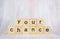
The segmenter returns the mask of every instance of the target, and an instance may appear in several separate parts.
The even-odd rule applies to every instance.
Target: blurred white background
[[[0,39],[30,39],[28,38],[33,39],[41,39],[39,38],[44,39],[60,39],[60,0],[0,0]],[[9,24],[10,25],[14,25],[15,23],[16,18],[43,18],[45,20],[45,24],[49,26],[51,26],[52,31],[50,35],[9,35],[7,34],[8,28],[7,30]]]

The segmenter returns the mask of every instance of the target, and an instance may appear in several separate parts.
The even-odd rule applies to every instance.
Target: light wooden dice
[[[30,30],[29,32],[29,26],[23,26],[23,34],[29,34]]]
[[[16,18],[16,25],[23,25],[23,18]]]
[[[36,18],[30,18],[29,22],[30,20],[29,24],[33,26],[36,26],[37,23]]]
[[[21,20],[23,20],[22,24],[24,25],[22,26],[29,26],[29,22],[30,24],[29,19],[30,18],[24,18]]]
[[[44,25],[44,20],[41,18],[37,18],[37,26],[40,26]]]
[[[51,32],[51,30],[49,26],[45,26],[44,24],[44,20],[40,18],[17,18],[16,20],[16,24],[13,26],[9,26],[8,29],[8,33],[13,34],[47,34]]]
[[[48,34],[52,31],[51,30],[50,26],[44,26],[44,34]]]
[[[43,26],[38,26],[37,28],[37,32],[36,30],[37,34],[43,34],[43,29],[44,31]]]
[[[8,25],[8,34],[15,34],[15,27],[10,25],[9,27]]]
[[[23,34],[23,26],[21,25],[15,25],[15,33],[18,34]]]
[[[35,26],[30,26],[29,29],[29,34],[37,34],[37,27]]]

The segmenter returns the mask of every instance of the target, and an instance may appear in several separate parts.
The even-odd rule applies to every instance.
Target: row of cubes
[[[17,18],[16,20],[16,24],[21,25],[44,25],[44,20],[41,18],[36,18],[38,19],[34,18]]]
[[[51,30],[49,26],[28,26],[30,27],[26,26],[28,27],[24,26],[9,26],[8,29],[8,33],[11,34],[47,34],[51,32]]]

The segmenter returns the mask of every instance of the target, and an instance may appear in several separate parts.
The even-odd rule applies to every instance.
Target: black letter
[[[20,32],[20,30],[21,29],[17,28],[17,32]]]
[[[10,28],[10,31],[13,32],[13,28]]]
[[[18,25],[20,22],[20,20],[18,20]]]
[[[24,31],[27,32],[27,28],[25,28]]]
[[[34,27],[33,29],[32,27],[32,31],[35,31]]]
[[[29,22],[26,21],[23,23],[27,24]]]
[[[32,21],[32,24],[35,24],[35,21]]]
[[[49,30],[50,29],[46,28],[46,31],[49,32]]]

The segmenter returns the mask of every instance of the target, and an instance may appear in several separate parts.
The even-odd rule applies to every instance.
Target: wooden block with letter
[[[37,31],[37,34],[43,34],[43,26],[38,26],[37,29],[36,33]]]
[[[36,18],[31,18],[29,21],[31,22],[29,24],[33,26],[36,26],[37,23]]]
[[[49,34],[51,32],[51,28],[48,26],[44,26],[44,34]]]
[[[23,34],[29,34],[30,30],[29,32],[29,26],[23,26]]]
[[[15,34],[23,34],[23,26],[21,25],[15,25]]]
[[[22,18],[17,18],[16,21],[16,25],[23,25],[23,21]]]
[[[37,18],[37,25],[39,26],[44,25],[44,20],[41,18]]]
[[[29,34],[37,34],[37,28],[34,24],[34,26],[30,25],[32,26],[29,26]]]
[[[8,29],[8,34],[15,34],[15,27],[13,26],[9,26]]]
[[[24,25],[22,26],[28,26],[29,24],[29,18],[25,18],[21,19],[23,20],[22,24]]]

